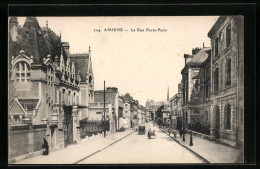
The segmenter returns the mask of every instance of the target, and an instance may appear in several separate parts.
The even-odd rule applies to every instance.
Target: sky
[[[95,90],[102,90],[104,87],[104,79],[106,83],[106,87],[117,87],[120,94],[130,93],[141,105],[145,106],[145,102],[152,99],[155,101],[167,101],[167,91],[169,85],[169,94],[170,98],[178,92],[178,85],[181,81],[181,71],[184,66],[184,54],[191,54],[192,48],[198,47],[202,48],[204,43],[206,47],[210,47],[210,39],[206,36],[218,18],[218,16],[161,16],[146,17],[37,17],[39,23],[41,27],[45,27],[48,20],[48,27],[54,31],[58,36],[61,31],[62,41],[70,43],[70,53],[87,53],[90,45],[91,49],[91,56],[94,75]],[[18,17],[18,23],[22,26],[26,18],[24,17]],[[118,28],[124,31],[104,31],[109,28]],[[165,30],[153,32],[146,30],[156,29]],[[145,30],[138,33],[137,28]],[[96,29],[101,30],[100,32],[93,31]]]

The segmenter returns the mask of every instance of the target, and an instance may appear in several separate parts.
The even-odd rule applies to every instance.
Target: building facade
[[[173,96],[170,100],[170,110],[171,108],[170,115],[170,120],[171,124],[170,122],[172,128],[176,129],[180,129],[182,124],[182,99],[183,101],[181,90],[181,84],[179,84],[178,87],[178,93]]]
[[[207,112],[209,108],[207,104],[205,104],[204,99],[204,85],[201,85],[204,83],[201,78],[199,78],[203,71],[203,63],[209,58],[210,52],[210,48],[208,47],[204,47],[203,45],[203,48],[196,48],[192,50],[192,55],[186,54],[184,54],[185,62],[185,66],[181,72],[182,76],[182,82],[181,82],[183,98],[182,111],[182,121],[183,127],[194,126],[198,128],[200,128],[200,126],[204,124],[203,118],[204,119],[205,112]]]
[[[212,52],[211,59],[211,96],[210,100],[212,101],[211,114],[211,135],[220,141],[240,147],[243,147],[244,139],[244,123],[243,119],[244,115],[244,21],[242,16],[220,16],[219,18],[209,32],[208,36],[211,40]]]
[[[45,27],[40,27],[36,17],[27,17],[23,26],[19,25],[16,17],[10,17],[9,22],[9,119],[9,158],[21,155],[35,152],[41,150],[42,139],[45,138],[48,142],[51,150],[59,149],[76,142],[80,141],[80,121],[82,117],[87,116],[87,107],[88,101],[92,98],[88,94],[92,92],[93,88],[93,81],[89,81],[90,76],[93,76],[90,54],[90,48],[88,53],[82,56],[81,65],[78,65],[78,58],[69,52],[69,42],[61,42],[61,36],[57,35],[49,28],[47,22]],[[84,70],[80,69],[83,65]]]

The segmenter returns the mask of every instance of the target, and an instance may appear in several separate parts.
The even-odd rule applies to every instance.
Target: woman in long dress
[[[49,146],[47,141],[44,137],[43,139],[44,143],[42,146],[43,151],[43,155],[48,155],[49,153]]]

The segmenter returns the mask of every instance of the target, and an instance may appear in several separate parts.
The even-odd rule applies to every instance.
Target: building
[[[209,107],[206,103],[205,105],[204,102],[203,96],[204,86],[201,84],[203,83],[199,77],[198,79],[198,77],[202,71],[203,67],[203,63],[209,58],[211,48],[202,46],[204,47],[202,48],[196,48],[192,50],[192,54],[191,55],[187,54],[184,54],[185,61],[185,65],[181,72],[182,76],[182,83],[181,81],[183,99],[182,108],[183,117],[182,121],[183,127],[185,127],[191,125],[195,127],[195,129],[200,127],[203,123],[205,112],[208,112]]]
[[[170,114],[170,118],[171,126],[175,129],[180,129],[182,124],[182,100],[183,102],[182,93],[181,84],[178,84],[178,93],[173,96],[170,100],[170,110],[171,108]]]
[[[212,101],[212,106],[210,112],[211,121],[210,122],[211,127],[210,132],[213,138],[228,144],[243,148],[244,140],[244,91],[244,25],[243,16],[220,16],[219,18],[208,33],[208,36],[211,40],[212,49],[211,50],[211,81],[212,81],[210,90],[211,94],[210,100]]]
[[[123,100],[123,118],[126,122],[125,121],[126,125],[125,127],[128,128],[133,127],[133,101],[134,100],[132,96],[128,93],[125,93],[127,94],[121,96]]]
[[[146,104],[146,108],[148,112],[149,110],[149,113],[152,119],[155,119],[156,115],[156,111],[163,105],[164,105],[164,102],[163,101],[155,102],[153,101],[155,100],[147,100]]]
[[[120,126],[119,119],[119,115],[123,113],[123,106],[122,101],[119,97],[119,95],[118,88],[114,87],[107,87],[105,91],[105,101],[107,105],[111,104],[112,108],[112,112],[111,116],[113,117],[113,120],[110,120],[110,129],[113,122],[114,125],[115,123],[115,131],[117,131],[118,130]],[[98,91],[94,91],[94,102],[95,104],[100,103],[101,106],[103,102],[104,104],[104,90],[96,90]],[[89,113],[90,121],[92,117],[97,119],[101,120],[101,118],[100,111],[91,107],[89,109],[90,112]]]
[[[94,87],[90,47],[88,53],[81,55],[69,53],[69,42],[61,42],[61,36],[56,35],[49,27],[47,22],[45,27],[40,27],[36,17],[27,17],[23,26],[19,25],[16,17],[10,17],[9,22],[9,47],[8,51],[9,57],[9,142],[9,158],[40,151],[43,138],[47,139],[51,150],[60,149],[70,144],[80,141],[80,120],[87,116],[87,111],[88,101],[92,101]]]

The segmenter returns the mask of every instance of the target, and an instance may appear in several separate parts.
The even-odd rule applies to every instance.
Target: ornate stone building
[[[19,25],[16,17],[10,17],[9,24],[9,95],[9,158],[41,150],[42,139],[46,138],[49,143],[51,150],[63,148],[65,146],[79,141],[80,120],[87,117],[87,111],[88,102],[93,101],[94,87],[94,79],[92,70],[90,50],[85,54],[70,54],[69,49],[69,42],[61,42],[61,36],[56,35],[48,26],[48,22],[45,27],[40,27],[36,17],[27,17],[23,26]]]

